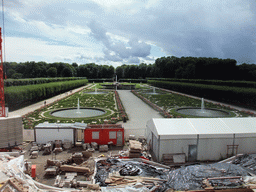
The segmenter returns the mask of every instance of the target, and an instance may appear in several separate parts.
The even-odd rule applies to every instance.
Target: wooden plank
[[[69,165],[61,165],[60,168],[61,171],[77,172],[84,173],[89,173],[90,171],[90,169],[86,167],[73,166]]]

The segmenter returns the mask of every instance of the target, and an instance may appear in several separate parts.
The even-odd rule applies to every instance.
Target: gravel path
[[[125,123],[123,123],[125,129],[145,129],[147,121],[153,118],[163,118],[159,113],[150,107],[132,93],[128,90],[118,90],[119,95],[126,112],[128,114],[129,120]]]

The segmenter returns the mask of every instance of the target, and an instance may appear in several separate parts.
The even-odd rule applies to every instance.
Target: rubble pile
[[[145,189],[153,189],[153,188],[157,191],[165,191],[166,189],[167,175],[168,171],[167,169],[156,167],[139,161],[133,160],[120,160],[112,158],[103,159],[98,161],[96,165],[97,169],[95,176],[95,182],[98,183],[102,187],[109,187],[114,186],[118,187],[123,186],[133,186],[139,183],[143,183],[141,184],[147,188]]]
[[[201,190],[206,188],[211,187],[215,189],[236,188],[244,188],[244,183],[241,177],[248,176],[248,172],[242,168],[238,166],[232,164],[224,163],[214,163],[216,164],[204,165],[197,165],[185,167],[180,168],[169,172],[168,176],[169,178],[167,184],[169,188],[176,190]],[[208,180],[208,185],[202,181],[206,179]]]
[[[95,168],[94,159],[92,158],[87,159],[89,160],[84,161],[79,165],[75,165],[74,163],[70,164],[67,163],[71,163],[69,159],[65,161],[53,160],[47,160],[47,166],[49,166],[45,171],[47,175],[56,175],[54,186],[57,187],[63,188],[63,187],[67,188],[71,188],[88,187],[88,185],[92,184],[92,175],[94,172],[94,166]],[[87,179],[88,177],[88,181],[79,181],[77,177],[79,175],[84,175]],[[74,157],[77,158],[77,153],[73,153],[71,159]],[[62,175],[65,174],[65,175],[64,179],[61,175]]]
[[[234,164],[239,165],[250,170],[251,171],[255,174],[256,174],[256,155],[254,154],[245,154],[241,156],[239,156],[230,163]]]
[[[24,157],[23,155],[16,157],[16,153],[15,157],[8,154],[2,153],[0,153],[0,191],[28,191],[37,191],[38,189],[33,180],[31,177],[24,173],[26,170],[24,162]],[[13,155],[14,153],[9,153]]]
[[[66,150],[71,149],[72,145],[72,141],[65,139],[64,138],[63,146],[64,150]]]
[[[94,172],[90,168],[86,167],[86,160],[91,157],[91,153],[89,152],[86,151],[82,152],[76,152],[71,155],[71,157],[64,161],[65,160],[52,160],[48,159],[45,168],[45,174],[48,175],[57,175],[61,172],[74,172],[81,173],[89,175],[90,175]],[[85,153],[85,157],[84,155]]]
[[[138,140],[133,140],[133,138],[131,135],[130,138],[132,138],[132,140],[127,140],[128,150],[123,150],[119,151],[119,155],[122,159],[122,157],[137,158],[145,158],[151,160],[151,154],[149,152],[147,144],[145,140],[145,138],[139,137]]]
[[[132,176],[136,176],[140,174],[141,170],[137,165],[127,164],[126,164],[122,166],[119,172],[121,176],[128,176],[126,175]]]

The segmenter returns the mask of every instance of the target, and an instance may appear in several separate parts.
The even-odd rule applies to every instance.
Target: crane
[[[2,45],[2,29],[0,26],[0,57],[1,61],[0,68],[0,117],[4,117],[6,116],[5,107],[4,91],[4,77],[3,73],[4,69],[3,70],[3,65],[2,52],[3,54]]]

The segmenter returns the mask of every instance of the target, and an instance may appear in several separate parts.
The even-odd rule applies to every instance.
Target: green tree
[[[73,73],[71,68],[70,67],[66,67],[62,69],[64,70],[61,71],[61,76],[64,77],[73,77]]]
[[[50,67],[47,71],[47,76],[50,77],[57,77],[57,69],[54,67]]]
[[[20,73],[14,73],[11,78],[15,79],[19,79],[23,78],[23,75]]]

